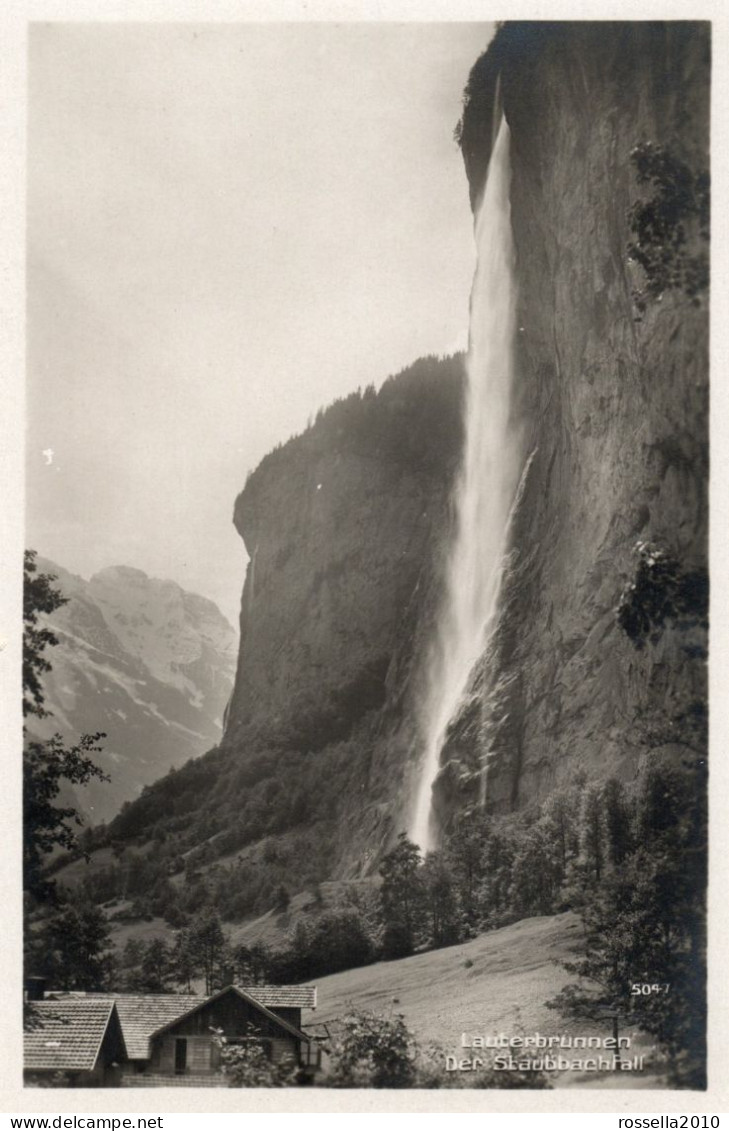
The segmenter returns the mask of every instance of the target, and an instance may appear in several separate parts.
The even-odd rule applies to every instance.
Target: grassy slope
[[[604,1026],[567,1021],[545,1006],[571,978],[558,963],[569,958],[580,937],[579,921],[573,913],[531,918],[481,936],[469,942],[396,961],[384,962],[318,979],[318,1010],[305,1012],[304,1024],[332,1021],[352,1008],[403,1014],[419,1042],[436,1041],[448,1053],[464,1056],[469,1052],[460,1050],[461,1033],[516,1036],[534,1034],[609,1037],[611,1033],[608,1021]],[[604,1075],[563,1073],[559,1078],[559,1086],[660,1087],[658,1076],[647,1073],[640,1078],[624,1072]],[[631,1055],[650,1052],[646,1039],[627,1027],[620,1034],[631,1038]],[[562,1054],[582,1058],[596,1054],[579,1050]]]
[[[560,964],[571,957],[580,940],[581,926],[575,913],[557,915],[525,919],[462,944],[391,962],[382,962],[317,979],[318,1009],[304,1012],[303,1025],[334,1021],[353,1009],[367,1009],[379,1013],[402,1013],[420,1043],[436,1042],[448,1054],[467,1056],[470,1050],[460,1048],[461,1034],[494,1036],[503,1033],[510,1037],[530,1034],[610,1037],[611,1025],[569,1021],[545,1006],[572,978]],[[275,947],[283,944],[294,921],[310,912],[314,898],[308,892],[293,897],[287,912],[270,912],[237,926],[225,924],[233,943],[260,941]],[[647,1069],[641,1076],[625,1073],[556,1073],[553,1082],[560,1087],[617,1088],[665,1087],[663,1075]],[[114,944],[122,949],[129,936],[147,941],[153,937],[171,938],[171,929],[160,919],[149,922],[111,922]],[[620,1035],[631,1038],[630,1055],[652,1055],[651,1041],[630,1026],[621,1026]],[[322,884],[325,905],[335,898],[338,884]],[[596,1053],[579,1049],[562,1055],[586,1058]]]

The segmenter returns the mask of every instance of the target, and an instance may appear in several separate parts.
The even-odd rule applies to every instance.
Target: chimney
[[[46,976],[28,976],[25,981],[25,1001],[32,1002],[42,1001],[44,998],[47,980]]]

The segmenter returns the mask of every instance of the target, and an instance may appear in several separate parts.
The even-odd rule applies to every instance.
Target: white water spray
[[[428,692],[421,721],[424,753],[410,836],[425,852],[433,847],[432,789],[439,770],[441,752],[448,727],[463,700],[472,670],[487,645],[496,610],[511,507],[519,476],[519,439],[510,425],[516,299],[509,197],[510,183],[509,130],[503,117],[491,155],[485,188],[476,221],[477,265],[471,296],[470,339],[467,363],[466,426],[464,457],[456,489],[457,529],[447,569],[445,595],[428,672]]]

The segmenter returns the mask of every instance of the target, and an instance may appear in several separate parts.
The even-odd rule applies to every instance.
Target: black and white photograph
[[[212,1089],[305,1091],[346,1090],[579,1093],[695,1094],[696,1109],[716,1080],[707,1070],[707,908],[709,828],[709,310],[712,23],[709,19],[500,19],[484,4],[482,19],[34,20],[27,25],[24,442],[22,641],[22,1091],[111,1088],[119,1111],[134,1093],[162,1111],[175,1091]]]

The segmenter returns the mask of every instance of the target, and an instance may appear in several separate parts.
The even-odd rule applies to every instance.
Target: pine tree
[[[50,978],[55,989],[99,991],[109,988],[112,956],[109,945],[109,928],[102,910],[90,904],[68,904],[57,910],[45,924],[35,941],[33,965]]]
[[[609,1006],[656,1038],[668,1056],[673,1082],[692,1087],[704,1087],[706,1006],[705,983],[706,796],[703,765],[697,764],[681,770],[657,764],[650,768],[638,806],[638,825],[646,837],[620,865],[603,876],[601,883],[586,887],[581,911],[585,932],[581,957],[564,966],[582,980],[565,988],[551,1005],[575,1016],[598,1017],[600,1007]],[[635,985],[653,987],[649,993],[634,993]]]
[[[635,848],[632,827],[632,814],[625,788],[617,778],[609,778],[603,788],[603,796],[607,841],[608,856],[613,867],[618,867]]]
[[[189,939],[190,952],[196,965],[204,975],[207,994],[211,994],[215,989],[220,988],[221,963],[225,952],[226,940],[218,915],[214,910],[208,909],[203,912],[201,920],[191,928]]]
[[[403,957],[412,953],[421,936],[424,919],[424,894],[420,875],[421,859],[418,846],[409,840],[405,833],[400,833],[395,848],[385,856],[379,869],[382,880],[380,895],[382,916],[384,927],[383,948],[386,958]]]
[[[445,946],[459,941],[459,912],[454,879],[444,855],[438,852],[430,852],[426,857],[420,873],[424,894],[424,900],[430,922],[430,935],[432,945],[438,947]]]
[[[601,788],[593,785],[587,788],[583,794],[580,818],[580,844],[582,861],[587,873],[596,883],[600,882],[604,872],[605,864],[606,834],[603,796]]]
[[[465,933],[469,937],[476,933],[478,922],[478,889],[483,877],[483,853],[487,827],[481,814],[477,819],[470,817],[465,819],[458,824],[448,839],[446,847],[446,856],[456,890],[456,896],[462,915]]]
[[[199,972],[200,968],[195,946],[193,942],[191,929],[186,927],[180,930],[176,937],[170,960],[171,966],[171,976],[175,983],[188,993],[192,992],[192,982]]]
[[[166,993],[170,991],[173,974],[171,956],[167,946],[162,938],[154,938],[146,945],[141,964],[141,985],[144,993]]]

